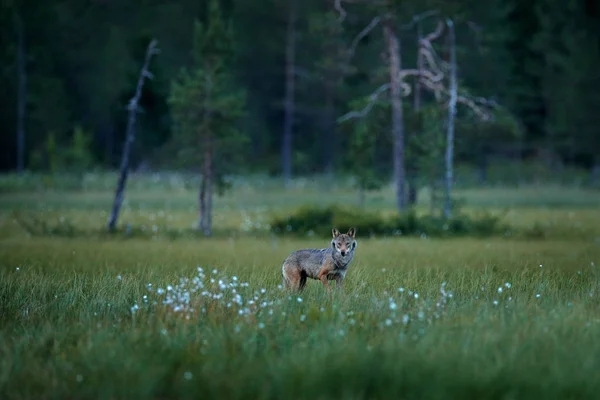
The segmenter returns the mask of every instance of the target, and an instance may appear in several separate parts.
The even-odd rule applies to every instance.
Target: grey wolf
[[[357,246],[357,242],[355,239],[355,229],[351,228],[347,234],[342,234],[335,228],[332,229],[333,238],[328,248],[318,249],[306,249],[298,250],[290,254],[284,261],[282,267],[282,273],[284,288],[300,291],[304,289],[307,279],[308,278],[320,280],[325,288],[331,289],[327,281],[336,280],[336,288],[343,288],[343,282],[349,266],[354,256]]]

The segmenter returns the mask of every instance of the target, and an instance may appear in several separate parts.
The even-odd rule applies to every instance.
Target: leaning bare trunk
[[[404,142],[404,134],[402,100],[400,73],[401,69],[400,46],[400,42],[393,29],[393,22],[389,17],[384,26],[384,32],[389,54],[390,83],[391,87],[392,123],[393,141],[394,139],[393,151],[394,173],[394,179],[396,187],[396,205],[399,212],[405,210],[405,191]]]
[[[295,24],[296,13],[295,6],[295,0],[290,0],[287,33],[286,55],[285,76],[286,74],[285,97],[285,102],[284,127],[282,145],[282,169],[284,184],[288,188],[291,182],[292,164],[292,141],[294,112],[295,106],[294,100],[295,80],[295,43],[296,39]]]
[[[148,69],[151,57],[159,51],[156,48],[156,40],[152,40],[148,46],[145,61],[142,69],[140,73],[134,97],[130,101],[128,106],[129,114],[125,141],[123,151],[120,169],[120,173],[118,181],[114,200],[112,210],[107,227],[108,231],[114,231],[122,204],[124,198],[126,182],[128,176],[129,168],[130,153],[135,137],[135,128],[136,116],[145,78],[151,78],[152,76]]]
[[[26,69],[25,48],[24,29],[22,20],[20,14],[16,13],[15,16],[15,20],[18,42],[18,55],[17,66],[18,80],[17,103],[17,172],[22,173],[25,167],[25,124],[26,102],[27,88],[26,90],[27,80]]]
[[[457,100],[456,63],[455,40],[454,29],[452,20],[448,19],[447,24],[449,29],[450,61],[450,86],[449,90],[450,94],[450,98],[448,108],[447,135],[446,142],[445,165],[445,190],[446,192],[444,210],[444,214],[446,218],[450,218],[451,214],[451,198],[453,175],[454,135],[456,106]]]

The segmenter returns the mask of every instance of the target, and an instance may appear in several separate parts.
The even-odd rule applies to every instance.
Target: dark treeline
[[[155,168],[189,167],[174,142],[173,113],[168,99],[180,70],[193,64],[194,20],[208,24],[209,1],[97,0],[61,0],[55,1],[5,0],[0,8],[0,85],[1,169],[57,169],[65,159],[77,160],[81,165],[115,169],[119,164],[127,120],[127,105],[134,92],[149,40],[156,37],[160,51],[150,68],[154,77],[144,86],[131,165]],[[516,0],[458,1],[407,0],[394,2],[396,28],[403,68],[417,68],[417,38],[433,31],[440,16],[455,21],[459,86],[472,96],[491,99],[509,111],[512,123],[490,128],[464,118],[456,123],[456,159],[475,164],[485,164],[486,156],[541,157],[551,165],[572,164],[591,169],[600,162],[600,2],[593,0]],[[237,85],[245,91],[245,112],[238,125],[247,139],[240,148],[243,168],[281,174],[286,128],[290,135],[292,174],[346,170],[353,147],[348,140],[355,122],[336,124],[337,117],[365,105],[365,99],[388,78],[386,40],[380,25],[356,41],[357,36],[378,14],[376,2],[347,2],[341,12],[334,0],[228,0],[221,3],[224,19],[230,22],[234,38],[231,72]],[[375,140],[357,146],[373,146],[373,161],[381,171],[392,169],[390,114],[383,103],[371,110],[369,129]],[[434,118],[435,111],[426,107],[436,102],[430,92],[423,91],[418,113],[415,90],[403,102],[407,133],[414,131],[415,121]],[[441,59],[449,60],[447,34],[434,43]],[[413,17],[430,10],[439,10],[439,15],[411,25]],[[348,61],[344,58],[354,42],[356,51]],[[18,159],[20,144],[24,158]],[[293,117],[286,126],[286,115]]]

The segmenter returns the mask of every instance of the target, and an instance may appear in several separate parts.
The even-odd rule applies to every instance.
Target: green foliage
[[[390,142],[389,125],[389,103],[384,100],[377,100],[367,115],[357,120],[344,121],[341,125],[341,134],[346,138],[344,142],[346,151],[345,170],[355,178],[356,186],[361,195],[360,204],[364,203],[363,195],[365,191],[372,191],[380,189],[390,177],[389,171],[383,172],[388,168],[381,168],[382,160],[381,148],[385,148],[388,160],[390,153],[387,146]],[[369,102],[369,98],[360,98],[350,103],[350,109],[363,109]]]
[[[547,110],[547,117],[544,127],[550,140],[545,143],[549,150],[556,154],[562,154],[568,161],[577,157],[589,166],[596,162],[597,155],[600,151],[600,140],[597,133],[597,128],[600,123],[600,117],[596,111],[600,106],[600,96],[598,88],[600,81],[597,72],[600,61],[600,50],[597,45],[600,38],[600,33],[589,9],[585,2],[569,1],[559,4],[546,0],[540,0],[535,8],[539,30],[533,38],[531,45],[532,49],[540,53],[543,64],[538,71],[541,77],[542,94]]]
[[[194,79],[196,66],[215,68],[219,64],[230,74],[231,88],[247,93],[250,111],[239,123],[251,139],[252,162],[239,160],[242,167],[279,173],[282,98],[285,83],[282,70],[287,28],[285,22],[289,3],[281,0],[225,2],[205,1],[152,2],[132,0],[126,8],[118,2],[92,2],[83,6],[74,1],[25,3],[13,1],[3,3],[0,15],[0,84],[5,94],[0,101],[0,124],[7,133],[0,138],[0,164],[3,169],[15,167],[18,72],[17,14],[23,20],[26,82],[25,144],[28,161],[39,168],[50,168],[44,148],[49,132],[54,132],[56,143],[64,146],[74,123],[93,128],[92,160],[103,160],[103,167],[113,167],[121,148],[129,98],[136,83],[144,47],[150,36],[158,38],[162,52],[151,69],[155,79],[147,82],[141,102],[144,113],[139,122],[140,134],[133,152],[133,165],[143,162],[156,169],[162,167],[183,167],[198,166],[197,140],[186,154],[167,103],[171,81],[185,64]],[[406,26],[416,14],[435,9],[455,20],[461,88],[468,87],[473,96],[493,97],[518,119],[468,127],[457,120],[457,161],[475,163],[484,145],[479,138],[485,138],[489,152],[507,158],[507,152],[531,155],[547,148],[554,159],[590,169],[598,152],[598,115],[600,84],[595,73],[600,57],[596,44],[600,34],[597,11],[590,2],[541,0],[526,2],[497,0],[445,2],[408,0],[389,3],[398,26]],[[350,101],[370,92],[388,78],[383,57],[384,43],[379,24],[358,43],[348,66],[348,51],[357,35],[383,10],[382,4],[366,2],[346,7],[347,17],[342,18],[332,1],[320,2],[298,2],[296,32],[296,100],[294,152],[302,153],[298,172],[310,173],[323,167],[323,159],[334,159],[337,166],[343,167],[345,137],[331,122],[349,109]],[[405,68],[416,67],[416,26],[399,30],[402,42],[402,63]],[[379,152],[375,176],[389,170],[390,159]],[[336,138],[332,158],[325,155],[326,133]],[[438,17],[431,17],[420,25],[425,35],[434,29]],[[445,60],[444,37],[434,43],[440,57]],[[436,103],[430,94],[423,94],[422,106]],[[412,107],[412,95],[405,98],[407,121]],[[522,132],[519,136],[512,135],[515,123]],[[135,9],[135,22],[129,18]]]
[[[407,152],[410,163],[414,163],[419,173],[419,178],[426,184],[432,184],[439,180],[443,177],[444,153],[446,144],[444,128],[446,113],[438,104],[429,104],[421,109],[420,114],[412,117],[420,119],[422,129],[415,135],[411,135],[407,146],[408,150]]]
[[[68,170],[76,172],[82,172],[88,170],[92,165],[94,160],[91,150],[92,138],[91,133],[84,131],[82,127],[78,125],[75,127],[72,138],[71,145],[67,150],[67,156],[66,154]]]
[[[58,172],[60,168],[64,163],[62,159],[62,154],[59,153],[57,149],[55,135],[53,132],[48,133],[44,142],[36,150],[32,152],[29,163],[29,168],[35,171],[45,169],[53,174]]]
[[[54,175],[60,172],[70,172],[81,173],[87,170],[93,165],[94,159],[92,151],[92,140],[91,133],[84,131],[82,127],[78,125],[73,129],[70,142],[58,142],[54,133],[50,132],[47,136],[45,142],[32,155],[30,162],[30,168],[34,170],[45,170]]]
[[[385,218],[378,213],[351,208],[335,206],[323,207],[313,207],[305,206],[283,217],[275,217],[271,222],[271,231],[276,234],[290,234],[302,236],[315,235],[327,237],[334,226],[342,230],[355,227],[362,236],[420,236],[441,237],[464,236],[487,236],[495,234],[503,234],[508,227],[501,224],[499,216],[484,213],[476,217],[466,214],[458,213],[449,220],[442,216],[432,215],[419,215],[413,211]]]
[[[193,59],[193,65],[189,68],[183,68],[173,82],[168,103],[171,109],[174,125],[174,132],[171,147],[177,149],[176,166],[198,166],[210,151],[214,164],[214,176],[218,191],[227,188],[226,174],[231,172],[239,160],[248,137],[238,127],[239,119],[245,116],[246,94],[245,90],[238,88],[231,70],[234,46],[232,32],[223,21],[217,1],[212,1],[210,7],[209,22],[207,27],[195,20]]]
[[[361,191],[370,191],[380,189],[386,182],[386,177],[379,173],[375,167],[378,156],[377,151],[377,142],[380,131],[374,127],[373,120],[368,117],[352,124],[350,137],[344,142],[348,144],[346,153],[347,157],[346,166],[347,171],[356,178],[356,186]]]

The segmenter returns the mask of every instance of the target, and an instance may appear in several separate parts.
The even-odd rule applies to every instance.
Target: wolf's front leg
[[[334,279],[336,282],[336,289],[338,289],[343,290],[344,286],[343,281],[344,281],[344,277],[341,275],[336,275]]]
[[[328,283],[328,271],[324,270],[323,270],[319,273],[318,278],[321,282],[322,282],[323,286],[329,290],[331,290],[331,287]]]

